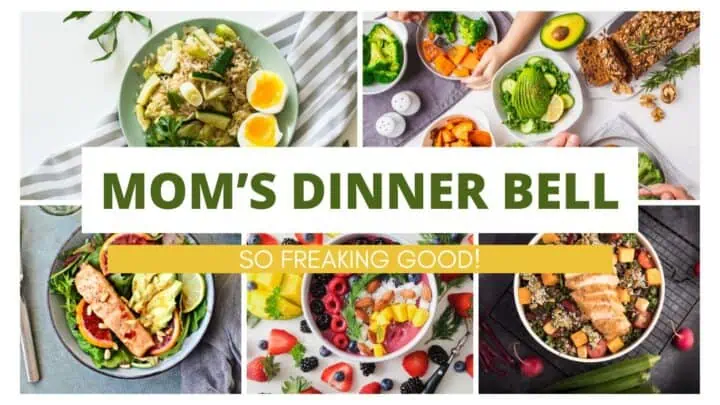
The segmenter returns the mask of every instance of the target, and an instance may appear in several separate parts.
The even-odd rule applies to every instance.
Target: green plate
[[[203,28],[209,32],[213,32],[218,24],[225,24],[231,27],[238,35],[240,40],[244,42],[250,54],[258,59],[260,68],[272,71],[280,75],[288,87],[288,97],[283,110],[276,115],[281,132],[284,134],[278,146],[288,146],[292,138],[295,128],[299,110],[297,86],[291,68],[277,47],[263,35],[247,26],[237,22],[221,19],[209,19],[195,19],[183,21],[156,33],[145,43],[135,55],[126,71],[121,85],[120,98],[118,106],[120,126],[129,146],[146,146],[144,132],[135,118],[134,109],[138,93],[144,80],[141,73],[132,68],[133,65],[141,63],[148,54],[155,53],[157,48],[164,43],[165,39],[174,33],[183,34],[182,30],[184,26],[190,25]]]

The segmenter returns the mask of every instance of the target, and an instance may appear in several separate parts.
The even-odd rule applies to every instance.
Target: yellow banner
[[[591,246],[587,245],[483,245],[479,246],[459,245],[323,245],[275,245],[271,246],[251,245],[169,245],[159,246],[137,245],[111,245],[108,252],[108,267],[112,273],[257,273],[267,272],[298,273],[381,273],[611,273],[613,269],[613,247],[606,245]]]

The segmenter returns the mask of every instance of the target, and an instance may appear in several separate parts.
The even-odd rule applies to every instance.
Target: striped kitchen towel
[[[344,132],[356,113],[357,71],[356,63],[357,47],[357,20],[355,12],[308,12],[293,14],[260,31],[278,47],[292,68],[298,86],[300,109],[296,128],[291,146],[328,146]],[[21,200],[81,200],[81,147],[106,146],[125,146],[126,142],[120,130],[117,110],[102,118],[90,140],[46,159],[37,170],[21,179]]]

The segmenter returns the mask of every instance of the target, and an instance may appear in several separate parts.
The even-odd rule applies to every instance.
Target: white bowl
[[[496,145],[495,139],[490,129],[489,120],[483,112],[476,110],[471,114],[454,114],[443,116],[434,121],[425,133],[424,139],[422,145],[426,147],[432,147],[432,141],[431,134],[434,129],[444,125],[446,121],[456,118],[466,118],[474,122],[476,127],[489,133],[491,138],[491,143],[490,147],[495,147]]]
[[[378,20],[369,20],[363,21],[363,34],[367,35],[374,25],[381,24],[389,28],[402,44],[403,54],[403,62],[399,73],[393,82],[385,84],[381,83],[375,83],[371,85],[362,85],[364,95],[373,95],[382,93],[394,87],[402,78],[406,69],[408,56],[407,47],[408,39],[409,35],[406,27],[401,23],[388,18],[383,18]]]
[[[431,289],[432,295],[429,308],[429,318],[414,338],[406,345],[401,349],[380,357],[376,357],[364,356],[339,349],[331,342],[323,336],[321,331],[317,327],[310,311],[310,296],[309,292],[311,275],[306,273],[303,277],[301,292],[301,301],[303,313],[312,332],[323,344],[327,348],[333,353],[345,361],[356,362],[369,362],[378,363],[388,361],[403,356],[420,343],[430,329],[437,311],[437,301],[438,293],[436,281],[432,274],[428,274],[428,283]],[[400,244],[409,244],[395,236],[384,234],[346,234],[331,240],[327,243],[337,245],[362,236],[380,237],[394,241]]]
[[[549,59],[556,65],[561,72],[566,72],[570,75],[569,79],[570,93],[576,102],[571,109],[565,112],[563,116],[557,121],[549,132],[538,134],[527,134],[505,127],[510,134],[518,140],[531,143],[546,141],[552,138],[558,133],[567,130],[578,120],[582,113],[583,109],[583,95],[580,83],[575,72],[570,66],[559,54],[548,51],[531,51],[516,56],[508,61],[498,70],[493,78],[491,87],[493,92],[493,99],[495,108],[502,121],[507,118],[502,106],[502,96],[501,83],[504,77],[523,66],[530,57],[537,56]]]
[[[631,352],[636,348],[651,334],[659,319],[662,311],[665,297],[665,281],[663,267],[659,257],[648,240],[644,235],[637,233],[638,239],[643,247],[647,249],[661,274],[662,282],[660,289],[658,304],[651,323],[641,336],[634,342],[616,353],[606,356],[598,358],[580,358],[562,353],[547,345],[540,337],[536,335],[526,318],[523,306],[519,303],[518,290],[520,286],[520,274],[515,274],[513,286],[513,292],[516,309],[520,319],[527,331],[538,344],[551,353],[566,360],[582,363],[601,363],[606,362],[620,358]],[[543,234],[538,234],[528,243],[535,246],[541,239]]]

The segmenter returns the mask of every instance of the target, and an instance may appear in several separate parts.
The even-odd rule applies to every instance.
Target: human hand
[[[387,11],[387,16],[392,19],[398,21],[405,23],[406,22],[416,22],[416,23],[420,22],[425,18],[426,14],[425,12],[401,11]]]
[[[555,147],[578,147],[582,144],[580,138],[578,135],[567,132],[560,132],[553,138],[547,142],[546,146]]]
[[[466,77],[462,81],[467,87],[473,90],[480,90],[488,88],[496,71],[509,59],[510,54],[501,43],[492,46],[485,51],[482,57],[470,76]]]
[[[639,197],[654,197],[663,200],[693,200],[693,197],[689,195],[686,189],[682,186],[667,184],[654,184],[656,185],[651,185],[646,188],[639,188]]]

